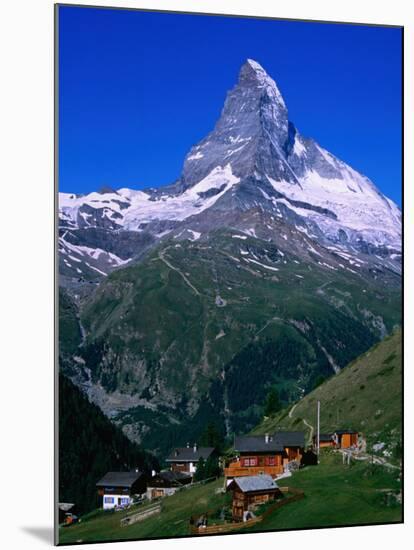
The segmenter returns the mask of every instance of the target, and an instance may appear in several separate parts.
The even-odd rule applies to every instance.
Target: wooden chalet
[[[232,510],[232,516],[235,521],[245,521],[248,512],[254,511],[257,506],[272,500],[283,497],[282,493],[273,479],[270,475],[264,474],[262,475],[246,476],[233,479],[227,489],[233,493]]]
[[[195,443],[191,448],[188,443],[186,447],[175,448],[166,460],[167,464],[169,464],[171,470],[175,472],[186,472],[193,476],[197,469],[197,465],[201,458],[205,461],[214,454],[215,450],[213,447],[199,447]]]
[[[167,470],[168,471],[162,471],[154,475],[148,482],[146,495],[149,500],[166,496],[169,496],[173,494],[184,486],[190,484],[192,481],[192,476],[189,474],[184,472]]]
[[[336,430],[333,435],[335,442],[336,448],[344,448],[357,447],[358,443],[358,432],[354,430],[348,429],[342,430]]]
[[[146,476],[141,472],[135,470],[127,472],[109,472],[100,480],[96,484],[98,494],[102,499],[102,504],[104,509],[108,509],[127,506],[131,503],[134,496],[140,496],[144,494],[146,490]]]
[[[282,473],[289,462],[294,461],[300,463],[305,444],[305,436],[304,432],[295,432],[288,431],[284,432],[278,432],[273,435],[247,436],[241,436],[235,437],[234,444],[234,448],[237,454],[236,458],[224,469],[224,473],[228,480],[235,477],[256,475],[261,474],[267,474],[274,478]]]
[[[338,430],[334,432],[330,433],[321,433],[319,437],[319,448],[349,448],[358,445],[358,432],[350,429],[346,429],[344,430]],[[313,447],[316,448],[317,444],[317,437],[315,434],[313,437]]]

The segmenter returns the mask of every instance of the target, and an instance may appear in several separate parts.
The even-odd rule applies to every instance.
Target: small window
[[[104,497],[104,503],[107,504],[114,504],[114,497]]]

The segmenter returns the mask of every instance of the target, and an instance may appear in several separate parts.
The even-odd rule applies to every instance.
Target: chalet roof
[[[213,453],[214,449],[213,447],[194,447],[185,447],[175,448],[171,453],[166,460],[166,462],[197,462],[202,458],[205,460]]]
[[[239,487],[242,492],[249,492],[258,491],[273,490],[278,489],[278,485],[275,482],[270,475],[264,474],[258,474],[260,475],[250,476],[236,477],[233,481]]]
[[[274,436],[269,436],[267,443],[264,434],[259,436],[236,436],[234,440],[234,449],[239,452],[264,452],[268,451],[273,452],[283,452],[283,446],[279,439],[275,439]]]
[[[336,435],[350,434],[354,434],[359,433],[355,430],[351,429],[342,429],[340,430],[335,430],[335,432],[334,433],[338,434]]]
[[[141,472],[130,471],[126,472],[109,472],[100,480],[96,484],[96,486],[107,486],[126,487],[130,487],[144,474]]]
[[[305,446],[305,436],[304,432],[282,431],[268,436],[267,439],[265,435],[255,436],[236,436],[234,442],[234,447],[237,452],[264,452],[268,451],[273,452],[283,452],[284,447],[290,447],[294,446],[303,447]]]
[[[152,486],[153,483],[158,486],[161,482],[161,485],[167,487],[177,487],[185,484],[191,481],[192,478],[190,474],[182,472],[176,471],[169,471],[162,471],[154,475],[148,483],[148,486]]]
[[[296,446],[301,447],[305,447],[305,433],[302,431],[280,431],[275,433],[274,437],[281,442],[284,447],[294,447]]]

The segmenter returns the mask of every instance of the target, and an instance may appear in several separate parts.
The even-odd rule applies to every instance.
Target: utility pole
[[[318,399],[317,406],[317,450],[318,464],[319,462],[320,442],[320,402]]]

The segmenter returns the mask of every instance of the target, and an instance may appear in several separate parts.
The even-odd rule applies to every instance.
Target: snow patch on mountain
[[[86,225],[95,226],[92,211],[99,212],[100,218],[105,218],[116,223],[118,219],[122,219],[122,212],[130,206],[129,197],[123,197],[119,192],[102,193],[94,192],[85,195],[79,195],[68,193],[59,193],[59,211],[61,219],[70,222],[73,227],[79,225],[79,217],[82,218]],[[85,207],[89,210],[85,211]]]
[[[278,200],[302,217],[312,219],[327,237],[337,238],[340,230],[344,231],[350,240],[355,240],[360,238],[377,245],[391,245],[399,248],[401,244],[401,230],[400,213],[397,206],[391,201],[379,193],[370,180],[344,164],[341,168],[341,178],[325,178],[313,169],[308,170],[303,178],[299,178],[300,186],[294,185],[285,181],[277,181],[267,175],[267,178],[274,190],[288,198]],[[305,208],[306,205],[316,206],[327,211],[333,212],[336,216],[336,220],[310,208]]]
[[[306,147],[302,144],[297,135],[296,134],[295,138],[293,150],[295,154],[299,157],[306,154]]]
[[[71,273],[72,277],[75,273],[79,276],[84,276],[88,278],[91,269],[100,275],[105,276],[116,268],[124,266],[129,263],[130,259],[123,259],[111,252],[102,249],[98,247],[94,248],[83,245],[78,245],[66,240],[66,232],[63,236],[59,237],[58,245],[59,257],[66,267],[75,270]]]
[[[141,226],[155,220],[176,220],[181,221],[210,207],[233,186],[241,180],[233,175],[230,162],[224,166],[216,166],[206,177],[183,193],[178,195],[161,194],[161,196],[152,197],[149,193],[122,188],[117,193],[101,195],[97,193],[91,193],[85,196],[78,196],[66,193],[59,193],[59,209],[62,219],[71,221],[76,224],[80,215],[85,214],[79,210],[86,205],[94,210],[102,210],[102,215],[112,219],[114,212],[120,216],[116,220],[117,224],[126,229],[138,231],[142,230]],[[86,216],[93,215],[86,212]]]
[[[199,213],[209,208],[234,185],[241,180],[232,174],[231,164],[225,166],[217,166],[203,179],[195,185],[179,195],[175,195],[171,196],[167,195],[157,200],[151,200],[150,197],[131,197],[131,206],[126,212],[123,222],[124,228],[135,230],[139,229],[140,224],[149,222],[153,220],[176,220],[181,221],[191,216]]]

